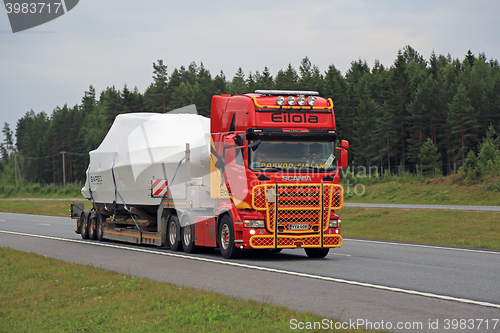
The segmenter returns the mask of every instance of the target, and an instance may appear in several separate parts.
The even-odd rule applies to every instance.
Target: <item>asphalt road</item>
[[[121,272],[206,290],[210,290],[235,297],[251,298],[260,301],[278,303],[301,311],[308,310],[329,318],[335,317],[350,323],[368,321],[380,327],[381,321],[392,324],[392,331],[408,332],[413,330],[396,329],[397,324],[420,323],[422,328],[413,331],[435,331],[457,332],[468,331],[459,327],[453,331],[452,319],[466,320],[471,332],[500,332],[500,321],[493,330],[494,319],[500,319],[500,252],[492,251],[346,239],[342,248],[331,251],[327,258],[311,260],[300,250],[286,250],[279,254],[247,252],[240,260],[224,260],[217,253],[189,255],[155,247],[138,246],[121,243],[84,241],[74,232],[75,222],[67,218],[0,213],[0,244],[25,251],[34,252],[72,262],[94,265]],[[439,330],[428,328],[437,321]],[[33,237],[26,234],[45,236],[49,238]],[[489,327],[485,325],[487,318]]]

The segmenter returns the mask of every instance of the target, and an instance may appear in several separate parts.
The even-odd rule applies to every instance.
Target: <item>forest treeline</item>
[[[334,100],[339,137],[350,141],[350,166],[375,166],[391,172],[425,170],[448,174],[465,165],[464,172],[477,175],[479,171],[475,170],[482,146],[490,141],[493,151],[490,155],[493,165],[500,165],[500,148],[497,144],[500,131],[500,68],[497,60],[488,58],[482,53],[475,55],[470,51],[461,59],[432,53],[427,60],[409,45],[398,52],[392,66],[386,67],[377,60],[371,68],[362,60],[353,61],[344,75],[332,64],[323,72],[306,57],[302,60],[298,70],[290,65],[273,76],[268,68],[246,74],[240,67],[231,80],[227,80],[222,71],[214,77],[202,64],[193,63],[169,71],[167,66],[161,59],[153,64],[153,81],[143,93],[126,85],[120,90],[111,85],[98,94],[92,85],[84,92],[81,105],[56,107],[51,113],[28,111],[17,123],[14,130],[5,122],[3,129],[5,140],[2,144],[1,184],[13,184],[15,179],[36,183],[63,183],[62,158],[64,151],[66,182],[84,181],[89,160],[88,152],[98,147],[117,115],[132,112],[164,112],[195,103],[199,113],[209,117],[211,97],[220,93],[237,94],[252,92],[257,89],[316,90],[323,96]]]

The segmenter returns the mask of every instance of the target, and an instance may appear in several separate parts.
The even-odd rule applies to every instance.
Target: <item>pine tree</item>
[[[246,85],[245,75],[241,67],[239,67],[228,87],[229,94],[234,95],[242,94],[247,92],[248,88]]]
[[[153,63],[153,67],[154,69],[153,74],[154,86],[153,95],[154,101],[152,104],[156,105],[152,109],[161,108],[162,112],[164,112],[167,110],[168,96],[168,83],[167,66],[163,62],[163,60],[158,60],[158,63]]]
[[[449,105],[449,112],[447,121],[449,131],[448,150],[454,162],[458,162],[459,160],[463,163],[465,160],[465,156],[466,152],[476,147],[479,140],[478,135],[479,126],[478,125],[474,110],[468,97],[464,86],[461,83],[452,101]]]
[[[227,83],[225,75],[222,70],[221,70],[219,74],[214,78],[213,83],[215,89],[215,93],[214,94],[218,95],[222,94],[227,93]]]
[[[10,130],[10,125],[6,122],[5,122],[3,127],[2,132],[4,136],[4,140],[1,147],[2,147],[1,151],[3,160],[8,163],[10,154],[13,152],[14,145],[13,144],[13,137],[14,135],[11,129]]]
[[[261,75],[257,78],[256,83],[258,89],[262,89],[266,90],[274,89],[274,83],[273,78],[268,68],[269,67],[265,67]]]
[[[209,117],[210,115],[210,111],[212,96],[217,94],[215,85],[213,80],[209,71],[205,69],[203,63],[201,63],[198,71],[197,82],[194,88],[195,103],[199,114]]]
[[[432,139],[428,137],[424,144],[423,144],[421,149],[418,155],[420,162],[423,174],[436,174],[440,172],[440,167],[441,163],[438,148],[434,143]]]
[[[279,70],[275,78],[275,85],[276,89],[281,90],[299,90],[299,77],[297,73],[290,63],[285,71],[281,70]]]

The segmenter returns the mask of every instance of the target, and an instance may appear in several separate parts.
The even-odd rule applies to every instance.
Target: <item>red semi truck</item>
[[[254,93],[232,96],[223,94],[212,98],[210,119],[199,116],[193,107],[166,114],[135,114],[119,115],[100,147],[91,153],[86,185],[81,191],[93,204],[92,210],[84,210],[81,204],[71,204],[71,216],[77,220],[76,232],[85,238],[102,240],[106,239],[169,247],[174,251],[183,250],[190,253],[201,247],[218,248],[224,258],[236,258],[246,249],[279,251],[285,248],[303,248],[309,257],[318,258],[326,256],[330,248],[341,246],[343,241],[340,231],[340,219],[336,213],[343,205],[343,190],[339,183],[339,169],[347,167],[348,142],[343,139],[337,148],[337,133],[332,100],[323,98],[315,91],[258,90]]]

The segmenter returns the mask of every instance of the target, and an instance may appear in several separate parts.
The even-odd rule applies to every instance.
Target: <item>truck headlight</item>
[[[332,228],[338,228],[339,222],[338,224],[339,220],[337,219],[332,219],[334,220],[329,220],[329,227]]]
[[[265,221],[263,220],[244,220],[244,227],[247,228],[264,228],[265,226]]]

